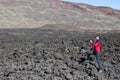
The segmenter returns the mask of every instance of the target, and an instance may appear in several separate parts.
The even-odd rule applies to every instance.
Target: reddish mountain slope
[[[62,30],[64,26],[66,28],[64,29],[70,28],[72,26],[76,28],[78,30],[84,29],[97,30],[112,30],[112,29],[116,30],[120,30],[120,10],[113,9],[108,7],[97,7],[82,3],[77,3],[63,2],[59,0],[8,0],[0,0],[0,22],[0,28],[32,28],[41,27],[48,24],[52,25],[56,24],[58,28],[59,27],[58,24],[62,25]],[[70,26],[70,27],[67,26],[71,25]]]

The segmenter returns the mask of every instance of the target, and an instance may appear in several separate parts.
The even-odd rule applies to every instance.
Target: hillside
[[[86,29],[95,30],[120,30],[120,10],[113,9],[108,7],[100,7],[92,6],[87,4],[81,3],[77,3],[63,2],[59,0],[0,0],[0,28],[51,28],[50,29],[55,27],[49,27],[48,25],[54,25],[52,26],[58,25],[54,28],[61,29],[68,29],[72,27],[73,30],[82,30]],[[46,26],[47,24],[47,27]]]

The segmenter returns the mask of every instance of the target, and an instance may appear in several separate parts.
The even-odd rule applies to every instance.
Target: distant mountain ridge
[[[60,28],[62,24],[62,28],[63,30],[65,26],[65,29],[70,28],[73,26],[73,29],[76,28],[75,30],[87,30],[85,29],[92,30],[120,30],[120,10],[115,9],[107,7],[103,7],[99,6],[99,7],[94,6],[83,3],[76,3],[66,2],[58,0],[0,0],[0,28],[38,28],[44,28],[46,24],[47,26],[46,28],[49,28],[49,26],[48,25],[57,25],[56,28]],[[54,27],[50,27],[51,28],[50,29],[55,27],[55,26]]]

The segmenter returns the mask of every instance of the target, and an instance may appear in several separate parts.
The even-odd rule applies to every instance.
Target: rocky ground
[[[34,29],[30,30],[26,29],[22,30],[23,29],[19,30],[0,30],[0,80],[119,80],[120,78],[120,33],[109,33],[111,32],[105,33],[99,33],[87,32],[64,31],[44,30]],[[98,67],[94,56],[91,57],[92,62],[84,64],[83,61],[86,57],[86,56],[85,52],[90,50],[91,46],[89,42],[89,40],[94,38],[96,34],[99,34],[103,40],[104,45],[103,46],[103,51],[101,55],[101,61],[103,65],[104,69],[103,68],[103,73],[98,73],[97,69]]]

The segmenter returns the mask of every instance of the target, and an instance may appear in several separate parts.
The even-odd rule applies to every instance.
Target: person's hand
[[[90,43],[93,43],[92,39],[91,41],[90,39]]]

